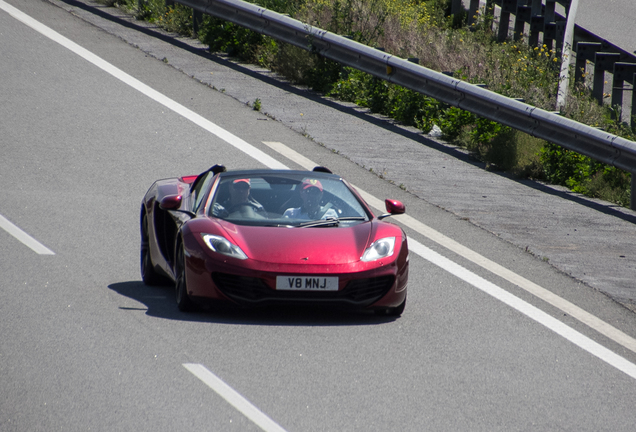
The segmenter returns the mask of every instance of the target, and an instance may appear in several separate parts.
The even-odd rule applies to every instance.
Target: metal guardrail
[[[253,4],[237,0],[177,0],[181,4],[191,7],[194,11],[223,19],[281,41],[316,53],[347,66],[366,72],[376,77],[402,86],[438,100],[452,106],[460,108],[547,141],[632,173],[632,188],[631,205],[634,210],[636,206],[636,143],[515,100],[448,76],[343,37],[309,25]]]
[[[628,124],[632,123],[636,117],[636,92],[633,88],[636,84],[636,55],[627,51],[575,24],[572,51],[576,53],[575,74],[575,82],[585,82],[588,77],[593,76],[592,80],[587,84],[592,90],[592,94],[599,104],[608,103],[613,107],[621,107],[616,114],[617,119]],[[554,46],[557,51],[562,51],[566,22],[566,18],[557,12],[557,4],[561,4],[567,16],[573,0],[470,0],[467,12],[467,20],[469,25],[476,21],[475,17],[491,13],[496,16],[498,40],[502,41],[512,36],[516,40],[527,37],[528,45],[537,46],[539,39],[551,50]],[[452,0],[451,13],[456,14],[462,13],[466,1]],[[631,91],[631,112],[622,111],[626,90]],[[605,73],[612,74],[612,86],[605,86]],[[631,89],[625,89],[625,81],[631,85]]]

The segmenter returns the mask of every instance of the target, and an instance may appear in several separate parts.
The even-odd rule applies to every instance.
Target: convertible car
[[[372,310],[379,314],[402,315],[406,302],[409,259],[406,235],[401,228],[384,220],[388,216],[405,213],[404,205],[399,201],[385,200],[387,214],[375,215],[355,189],[339,176],[320,166],[311,171],[271,170],[264,169],[228,171],[220,164],[198,175],[158,180],[148,189],[141,206],[141,276],[146,285],[174,283],[178,308],[184,312],[206,303],[220,307],[230,304],[246,307],[274,305],[319,305]]]

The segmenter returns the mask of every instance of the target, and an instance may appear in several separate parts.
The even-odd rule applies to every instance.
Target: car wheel
[[[166,283],[166,279],[157,273],[154,269],[150,254],[148,221],[145,213],[142,220],[141,233],[140,264],[141,270],[141,276],[145,285],[161,285]]]
[[[185,270],[185,257],[183,247],[180,247],[177,252],[175,290],[176,298],[176,302],[179,310],[183,312],[192,311],[194,308],[194,304],[188,295],[187,290],[187,284]]]
[[[376,315],[386,316],[390,316],[397,317],[401,316],[405,309],[406,302],[406,298],[399,306],[390,308],[380,309],[375,310]]]

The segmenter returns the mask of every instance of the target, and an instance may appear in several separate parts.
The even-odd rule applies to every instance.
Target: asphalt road
[[[603,38],[631,53],[636,52],[636,33],[633,31],[636,20],[636,2],[629,0],[605,0],[601,2],[593,0],[579,0],[579,5],[577,11],[576,23],[582,27]]]
[[[575,19],[576,24],[609,41],[613,44],[630,52],[636,51],[636,36],[633,30],[633,26],[636,19],[636,2],[629,0],[578,0],[578,4],[577,13]],[[566,17],[565,9],[559,4],[557,4],[557,12]],[[464,0],[463,3],[467,9],[470,4],[470,0]],[[481,0],[481,7],[485,7],[485,1]]]
[[[272,80],[267,74],[217,58],[210,59],[176,41],[99,14],[100,9],[75,8],[72,14],[52,3],[10,0],[10,4],[89,51],[70,51],[68,41],[56,42],[8,14],[6,4],[0,1],[0,180],[0,214],[54,254],[26,245],[9,229],[0,230],[0,420],[1,431],[100,430],[326,431],[515,430],[632,430],[636,419],[636,351],[632,343],[636,330],[634,314],[589,284],[552,265],[553,251],[531,254],[517,244],[516,229],[490,230],[515,218],[527,221],[514,202],[526,201],[527,212],[554,208],[556,225],[540,217],[546,233],[527,237],[538,244],[556,228],[567,231],[574,217],[597,219],[620,239],[631,215],[543,188],[487,173],[452,148],[420,138],[380,120]],[[412,219],[393,218],[404,225],[412,241],[409,300],[405,314],[395,321],[368,315],[285,309],[184,314],[177,311],[171,287],[148,288],[140,282],[138,217],[141,198],[154,179],[200,172],[218,161],[232,168],[260,167],[267,163],[194,123],[194,112],[291,168],[300,167],[294,151],[320,165],[328,166],[374,197],[401,199]],[[232,391],[209,388],[191,366],[201,365],[246,399],[232,399]],[[553,298],[551,304],[528,292],[528,281],[548,291]],[[564,302],[571,301],[606,325],[584,319]],[[245,106],[258,96],[269,116]],[[489,201],[506,211],[499,215],[483,206]],[[278,152],[263,142],[282,142]],[[586,260],[593,260],[578,246],[574,250]],[[614,272],[629,279],[629,267]],[[505,205],[492,197],[509,194]],[[600,287],[612,285],[596,274]],[[190,110],[176,113],[174,102]],[[212,79],[207,86],[192,77]],[[602,247],[597,262],[605,264]]]

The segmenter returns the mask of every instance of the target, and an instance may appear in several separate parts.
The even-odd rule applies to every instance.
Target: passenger
[[[213,214],[218,217],[226,217],[228,216],[250,218],[251,217],[266,217],[266,212],[263,206],[250,196],[251,186],[250,179],[235,179],[230,185],[229,190],[230,194],[229,198],[220,204],[214,203]]]
[[[295,219],[316,220],[320,219],[337,218],[338,216],[337,212],[329,205],[325,206],[320,205],[323,194],[323,188],[321,182],[316,179],[304,179],[301,185],[300,193],[303,203],[300,208],[289,208],[284,212],[283,217],[288,218]]]

